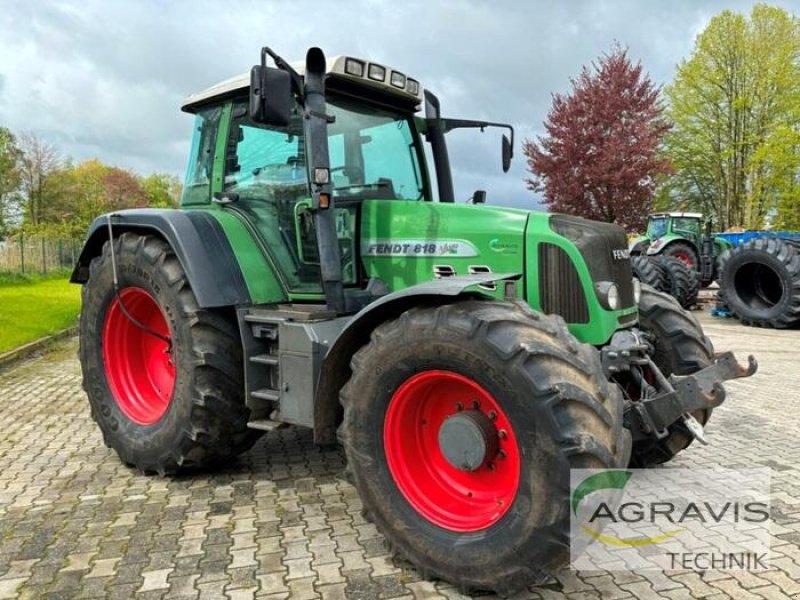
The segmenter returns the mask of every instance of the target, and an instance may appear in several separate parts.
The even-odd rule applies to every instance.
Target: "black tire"
[[[171,331],[175,371],[174,388],[165,411],[157,422],[145,425],[135,422],[121,407],[110,386],[104,359],[103,338],[107,312],[116,300],[113,284],[110,245],[107,241],[102,253],[91,262],[89,279],[82,289],[83,308],[80,319],[80,358],[83,374],[83,384],[88,396],[93,417],[101,429],[105,443],[117,452],[122,461],[145,472],[170,473],[185,469],[209,466],[231,458],[248,449],[260,434],[247,428],[249,412],[244,403],[242,350],[235,318],[224,313],[199,308],[182,266],[168,244],[156,236],[123,233],[114,242],[120,289],[142,289],[156,301]]]
[[[699,265],[698,256],[697,252],[691,244],[684,242],[673,242],[663,249],[661,255],[677,258],[686,264],[687,268],[696,271]],[[690,263],[688,265],[686,261]]]
[[[488,590],[508,595],[555,572],[569,561],[569,468],[607,468],[627,465],[630,452],[630,434],[622,425],[622,400],[619,388],[604,379],[596,348],[578,342],[568,331],[561,317],[539,315],[523,305],[501,302],[470,301],[433,308],[414,308],[375,329],[369,343],[355,354],[352,361],[352,376],[341,392],[344,416],[340,434],[354,482],[367,512],[395,552],[414,564],[426,576],[452,581],[461,591]],[[476,532],[458,532],[439,526],[418,512],[403,494],[388,465],[383,436],[388,409],[399,387],[417,373],[440,369],[460,373],[489,391],[508,417],[520,447],[519,489],[500,520]]]
[[[690,269],[687,269],[689,277],[689,286],[683,307],[688,309],[698,303],[697,302],[701,285],[698,272]]]
[[[665,283],[665,273],[663,269],[657,261],[647,256],[631,256],[631,264],[634,276],[637,277],[642,284],[648,285],[656,289],[661,289]]]
[[[713,344],[704,334],[698,320],[689,312],[685,310],[670,296],[643,285],[639,308],[640,327],[650,334],[654,349],[653,361],[664,375],[689,375],[711,365],[714,360]],[[683,423],[679,421],[670,426],[668,435],[660,440],[647,439],[634,442],[631,463],[631,467],[642,468],[667,462],[693,442],[693,438]],[[694,411],[693,416],[704,426],[711,416],[711,410]]]
[[[662,290],[677,300],[680,305],[684,307],[688,306],[690,299],[690,295],[693,287],[692,280],[692,273],[686,265],[679,259],[668,256],[659,256],[659,262],[665,271],[665,286]]]
[[[720,264],[720,295],[736,318],[746,325],[785,328],[800,325],[800,253],[793,246],[778,238],[759,238],[724,253]]]

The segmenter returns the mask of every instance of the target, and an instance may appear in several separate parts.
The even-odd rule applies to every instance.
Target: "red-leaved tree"
[[[669,126],[663,117],[659,99],[660,90],[643,70],[641,63],[632,64],[625,49],[616,47],[589,67],[584,67],[577,79],[571,79],[573,91],[568,95],[554,94],[552,106],[545,123],[546,135],[525,141],[523,148],[532,177],[526,181],[530,190],[544,193],[544,202],[550,210],[618,224],[630,231],[641,229],[651,206],[656,176],[668,172],[669,164],[658,156],[658,147]]]

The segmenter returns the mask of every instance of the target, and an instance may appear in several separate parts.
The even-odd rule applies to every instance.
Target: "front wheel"
[[[241,346],[235,321],[223,313],[200,309],[182,267],[167,243],[157,237],[125,233],[113,242],[119,279],[119,293],[113,287],[110,242],[105,243],[102,254],[91,262],[89,281],[83,286],[80,325],[80,356],[84,385],[95,421],[100,427],[106,444],[117,452],[121,460],[146,472],[171,473],[184,468],[207,466],[232,457],[250,447],[258,435],[247,427],[249,412],[244,403]]]
[[[352,377],[342,391],[344,418],[340,433],[352,475],[366,510],[395,550],[426,574],[448,580],[463,590],[481,589],[509,593],[552,574],[567,563],[569,550],[569,474],[571,468],[611,468],[627,466],[631,437],[622,424],[623,403],[618,387],[604,380],[597,350],[574,339],[560,317],[544,317],[517,303],[471,301],[434,308],[415,308],[375,329],[370,342],[352,358]]]

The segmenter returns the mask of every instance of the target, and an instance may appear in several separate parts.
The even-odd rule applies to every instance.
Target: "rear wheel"
[[[697,270],[698,260],[697,252],[690,244],[682,242],[675,242],[670,244],[663,250],[662,255],[673,257],[681,261],[691,270]]]
[[[701,325],[691,313],[685,310],[672,297],[643,285],[639,306],[640,327],[650,334],[654,347],[653,361],[664,376],[677,375],[690,375],[713,364],[714,354],[712,342],[704,335]],[[682,420],[670,425],[668,435],[660,440],[647,439],[634,442],[630,466],[642,468],[669,461],[694,440]],[[712,410],[698,410],[691,414],[703,425],[707,423]]]
[[[114,290],[109,242],[105,244],[102,255],[92,260],[89,281],[83,286],[83,306],[80,323],[80,355],[84,384],[95,420],[100,427],[106,444],[115,450],[123,461],[146,472],[172,473],[182,468],[206,466],[232,457],[250,447],[259,434],[247,428],[249,412],[244,403],[241,347],[235,321],[223,313],[199,308],[182,267],[169,246],[159,238],[124,232],[114,243],[119,282],[119,295]]]
[[[353,478],[366,510],[393,548],[427,575],[443,578],[466,590],[482,588],[508,594],[553,572],[567,563],[569,550],[569,468],[616,467],[626,466],[630,452],[630,436],[622,424],[622,399],[618,388],[603,378],[597,350],[574,339],[560,317],[544,317],[518,304],[472,301],[435,308],[415,308],[375,329],[370,342],[352,358],[352,377],[342,391],[344,418],[340,432]]]

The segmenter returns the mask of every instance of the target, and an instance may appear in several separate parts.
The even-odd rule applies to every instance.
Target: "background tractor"
[[[507,127],[512,137],[502,137],[502,165],[508,170],[514,133],[506,124],[442,118],[437,98],[404,72],[353,56],[327,61],[319,48],[309,50],[304,64],[292,66],[266,47],[249,75],[233,78],[189,97],[182,108],[196,116],[181,209],[133,210],[100,216],[93,224],[71,280],[84,285],[79,344],[84,386],[105,441],[127,463],[145,472],[168,473],[225,462],[249,448],[261,433],[288,424],[312,428],[317,444],[341,443],[366,512],[393,548],[427,575],[448,579],[463,589],[488,589],[506,593],[546,577],[567,563],[569,552],[569,469],[645,466],[667,461],[703,434],[703,425],[724,396],[721,380],[753,374],[756,362],[741,367],[730,353],[717,356],[697,321],[669,297],[633,280],[624,231],[617,226],[566,216],[455,202],[445,135],[454,128]],[[437,193],[424,158],[430,151]]]
[[[717,279],[718,273],[716,260],[724,251],[733,247],[732,243],[723,237],[711,235],[710,221],[705,223],[701,213],[676,212],[652,213],[648,219],[647,229],[644,235],[634,238],[630,245],[631,256],[665,256],[677,258],[697,273],[701,286],[706,287]]]

